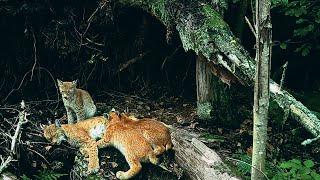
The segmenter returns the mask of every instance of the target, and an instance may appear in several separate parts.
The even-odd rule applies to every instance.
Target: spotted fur
[[[98,147],[101,148],[108,146],[112,146],[116,148],[124,155],[126,160],[130,167],[129,171],[123,172],[125,171],[118,171],[115,176],[119,179],[128,179],[133,177],[140,172],[142,167],[140,162],[150,162],[154,164],[158,164],[158,159],[153,151],[152,147],[150,143],[140,132],[140,131],[129,125],[125,125],[125,124],[115,112],[109,112],[109,123],[105,134],[103,138],[97,142]]]
[[[132,116],[128,116],[127,114],[123,113],[120,116],[121,121],[123,122],[125,126],[128,126],[133,128],[139,131],[151,144],[154,150],[154,153],[157,155],[164,153],[167,150],[171,149],[173,145],[171,139],[170,132],[169,130],[164,123],[151,119],[148,118],[138,119]]]
[[[88,174],[90,174],[98,171],[99,169],[98,149],[97,148],[96,141],[102,138],[107,126],[108,120],[102,116],[97,116],[99,117],[95,117],[73,124],[65,124],[59,125],[59,123],[54,124],[50,125],[44,127],[44,136],[46,139],[54,144],[59,144],[63,141],[66,141],[75,147],[79,147],[81,152],[84,156],[88,158]]]

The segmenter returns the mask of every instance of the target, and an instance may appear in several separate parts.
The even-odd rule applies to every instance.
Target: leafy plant
[[[281,49],[286,49],[288,46],[284,44],[294,44],[295,52],[299,53],[303,56],[309,55],[312,50],[319,50],[320,48],[319,42],[320,36],[320,1],[299,0],[295,0],[288,2],[288,0],[273,0],[274,5],[277,7],[281,7],[281,11],[283,11],[286,16],[289,16],[295,19],[295,23],[294,27],[293,38],[281,43],[280,46]]]
[[[64,176],[68,174],[63,174],[55,172],[51,170],[44,170],[40,171],[37,175],[34,175],[34,179],[33,177],[32,179],[40,180],[58,180],[59,178]],[[30,178],[25,175],[24,175],[20,177],[23,180],[31,180],[31,179],[31,178]]]
[[[314,162],[311,160],[307,160],[303,162],[300,162],[302,161],[295,159],[291,159],[293,160],[286,161],[281,163],[279,167],[283,170],[279,172],[271,179],[276,180],[296,179],[299,180],[316,180],[320,179],[320,174],[317,173],[314,168]]]
[[[241,161],[237,162],[237,172],[245,179],[250,179],[251,169],[251,163],[252,159],[251,156],[250,156],[246,154],[238,154],[237,157]],[[266,173],[265,173],[268,177],[272,177],[278,173],[279,171],[279,167],[268,161],[266,163]]]

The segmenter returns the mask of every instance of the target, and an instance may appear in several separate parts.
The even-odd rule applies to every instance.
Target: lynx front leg
[[[67,116],[68,120],[68,124],[74,124],[75,122],[74,121],[74,117],[72,113],[72,110],[70,108],[66,108]]]
[[[82,120],[86,119],[84,109],[80,109],[76,112],[77,122],[78,122]]]
[[[139,173],[142,167],[142,166],[139,160],[127,159],[127,161],[130,167],[131,168],[127,171],[126,172],[120,171],[117,172],[116,175],[117,178],[122,180],[129,179],[133,177]]]
[[[89,157],[88,158],[88,174],[90,174],[98,172],[99,168],[100,168],[99,163],[98,152],[97,145],[96,147],[95,142],[91,142],[93,143],[88,144],[87,151]]]
[[[99,168],[100,168],[99,166],[98,149],[95,141],[91,139],[87,132],[81,129],[77,129],[77,134],[75,138],[75,140],[76,140],[81,143],[80,152],[81,154],[82,152],[83,156],[87,158],[88,162],[88,169],[87,173],[89,174],[93,173],[98,172]]]

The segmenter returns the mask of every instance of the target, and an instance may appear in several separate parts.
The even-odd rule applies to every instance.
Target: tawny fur
[[[120,116],[121,121],[123,122],[125,126],[128,126],[133,128],[139,131],[151,144],[154,150],[154,153],[157,155],[161,154],[165,151],[171,149],[173,145],[172,143],[169,129],[161,122],[151,119],[148,118],[138,119],[132,116],[129,116],[124,113],[123,112]]]
[[[77,81],[67,82],[62,82],[61,80],[57,80],[59,88],[67,114],[68,122],[68,124],[72,124],[80,121],[94,116],[96,112],[96,107],[90,95],[87,91],[80,89],[76,88],[77,84]]]
[[[74,124],[66,124],[59,127],[55,125],[51,125],[44,128],[44,136],[50,141],[56,144],[60,144],[63,140],[67,141],[74,146],[80,147],[80,151],[84,156],[88,156],[89,165],[88,166],[88,173],[96,172],[99,168],[98,149],[108,146],[112,146],[118,149],[125,157],[130,167],[130,169],[126,172],[120,171],[116,173],[117,178],[122,179],[128,179],[139,173],[142,167],[140,162],[150,162],[154,164],[158,164],[158,159],[156,156],[171,148],[172,144],[168,128],[160,122],[150,119],[146,119],[138,120],[133,117],[129,117],[124,114],[120,115],[114,112],[110,112],[108,120],[103,116],[91,118]],[[96,143],[96,139],[100,139]]]
[[[153,151],[151,144],[143,136],[140,131],[134,128],[129,125],[125,125],[125,124],[115,112],[109,112],[109,122],[106,133],[103,138],[97,142],[98,147],[100,148],[108,146],[112,146],[116,148],[124,155],[126,160],[130,167],[130,168],[127,172],[119,171],[115,174],[118,179],[128,179],[133,177],[140,172],[142,167],[140,162],[150,162],[154,164],[158,164],[158,159]]]
[[[88,174],[90,174],[98,171],[99,169],[98,148],[97,150],[96,140],[102,138],[107,126],[108,120],[102,116],[97,116],[99,117],[95,117],[73,124],[62,124],[60,128],[55,124],[50,125],[44,127],[44,136],[46,139],[54,144],[59,144],[63,141],[66,141],[75,147],[80,147],[80,151],[84,156],[88,158]]]

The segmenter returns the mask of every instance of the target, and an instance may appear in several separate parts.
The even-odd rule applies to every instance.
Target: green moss
[[[204,25],[208,28],[212,28],[227,29],[227,25],[219,13],[213,9],[210,5],[204,5],[202,8],[203,15],[207,17],[206,21]]]

